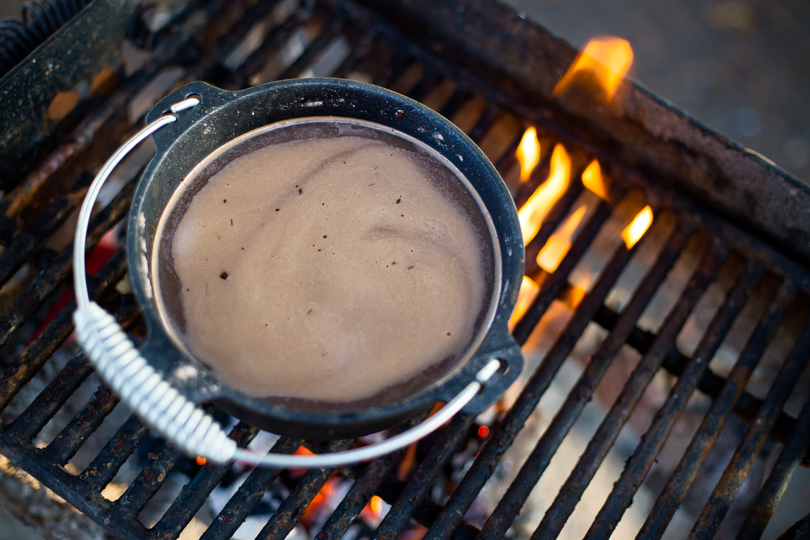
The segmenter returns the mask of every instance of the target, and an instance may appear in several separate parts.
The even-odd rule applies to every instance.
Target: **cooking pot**
[[[236,417],[274,433],[317,440],[354,437],[382,430],[440,402],[450,402],[477,380],[480,384],[459,408],[466,414],[477,414],[496,400],[517,378],[523,368],[523,356],[507,327],[523,275],[524,249],[516,209],[507,188],[491,163],[472,141],[445,118],[417,102],[389,90],[360,82],[337,79],[301,79],[270,83],[231,93],[200,82],[189,83],[160,101],[146,116],[157,150],[139,182],[129,215],[127,245],[130,280],[148,326],[148,336],[140,348],[140,355],[159,378],[194,405],[210,400]],[[465,208],[491,244],[486,247],[492,258],[487,309],[465,354],[420,387],[401,389],[394,401],[361,403],[351,407],[325,408],[297,407],[271,400],[249,397],[221,381],[182,346],[161,308],[155,288],[155,251],[160,243],[157,226],[171,200],[184,181],[223,167],[270,133],[300,122],[335,122],[361,125],[430,155],[454,172],[460,189],[474,202]],[[105,366],[112,375],[116,368]]]

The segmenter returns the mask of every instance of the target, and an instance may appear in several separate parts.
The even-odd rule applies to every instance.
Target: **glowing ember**
[[[199,466],[203,466],[205,465],[207,461],[206,458],[199,456],[196,457],[196,462]]]
[[[589,190],[597,195],[604,200],[608,200],[608,189],[601,172],[601,168],[598,161],[594,160],[589,165],[582,174],[582,181],[584,186]]]
[[[559,299],[566,307],[572,311],[575,311],[583,299],[587,292],[587,289],[576,285],[569,285],[561,294]]]
[[[490,430],[487,426],[482,425],[478,428],[477,433],[479,439],[483,440],[487,438],[489,436]]]
[[[534,127],[530,127],[526,131],[523,136],[516,152],[516,156],[520,164],[521,170],[520,178],[521,182],[527,181],[530,177],[532,172],[539,162],[540,158],[540,145],[538,141],[536,131]]]
[[[369,506],[372,513],[377,517],[381,515],[383,508],[383,501],[380,497],[375,495],[370,499]]]
[[[338,481],[337,476],[331,476],[319,491],[313,498],[309,505],[306,509],[301,519],[302,523],[308,523],[314,519],[321,511],[330,511],[330,501],[335,494]]]
[[[512,314],[508,323],[509,330],[511,331],[519,320],[521,319],[536,297],[540,288],[538,284],[528,277],[524,276],[520,287],[517,301]]]
[[[519,211],[519,218],[524,245],[528,244],[538,232],[545,217],[554,204],[566,190],[570,175],[571,161],[564,147],[558,143],[552,153],[549,178],[534,192],[525,204]]]
[[[537,256],[537,262],[539,266],[551,274],[556,270],[560,263],[571,247],[572,238],[587,210],[587,205],[582,205],[572,214],[563,226],[561,230],[552,235]]]
[[[407,447],[404,455],[397,468],[397,476],[400,480],[405,481],[416,463],[416,457],[417,443],[413,443]]]
[[[622,237],[628,249],[633,247],[649,228],[653,220],[653,214],[650,206],[646,206],[622,232]]]
[[[555,89],[555,93],[565,90],[579,74],[588,73],[595,75],[605,92],[608,102],[612,99],[621,81],[632,64],[633,60],[633,51],[628,41],[619,38],[606,36],[591,39],[560,81]]]

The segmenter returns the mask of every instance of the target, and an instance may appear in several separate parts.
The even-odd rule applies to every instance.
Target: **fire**
[[[301,518],[302,523],[307,523],[316,518],[317,515],[323,511],[329,511],[332,498],[335,494],[338,481],[337,476],[331,476],[326,482],[316,495],[315,495]]]
[[[628,249],[632,248],[645,233],[649,228],[653,220],[653,213],[649,205],[640,211],[629,225],[622,231],[622,237]]]
[[[573,236],[582,220],[587,210],[587,205],[582,205],[573,213],[563,226],[561,230],[550,237],[545,245],[539,253],[536,260],[539,266],[549,273],[553,273],[557,268],[564,257],[570,249]]]
[[[532,172],[539,162],[540,158],[540,145],[537,136],[536,130],[533,126],[526,130],[516,151],[516,156],[520,164],[521,171],[520,176],[521,183],[527,181],[530,177]]]
[[[477,433],[479,439],[484,440],[489,436],[490,432],[490,430],[488,426],[483,425],[478,428]]]
[[[572,311],[575,311],[587,293],[587,288],[577,285],[570,285],[560,294],[560,301],[568,308]]]
[[[588,42],[583,50],[562,78],[555,89],[555,93],[561,92],[571,85],[576,76],[582,73],[591,73],[595,75],[606,94],[607,102],[612,99],[619,85],[633,62],[633,51],[628,41],[619,38],[606,36],[594,38]]]
[[[545,217],[553,205],[566,190],[570,176],[571,162],[566,150],[561,144],[557,144],[552,152],[549,177],[531,196],[518,213],[524,245],[528,244],[538,232]]]
[[[604,200],[608,200],[608,189],[602,174],[601,172],[601,168],[597,160],[593,160],[588,166],[583,173],[582,178],[583,185],[589,190],[597,195]]]
[[[207,459],[201,456],[197,456],[196,459],[196,461],[197,465],[202,466],[206,465]]]
[[[366,506],[361,511],[360,516],[365,523],[375,528],[380,524],[384,516],[385,506],[383,499],[378,496],[373,495]]]
[[[375,517],[380,517],[383,509],[383,501],[380,497],[375,495],[371,499],[369,503],[369,507],[371,511]]]
[[[400,480],[405,481],[416,463],[416,457],[417,443],[413,443],[408,446],[397,468],[397,476]]]
[[[508,326],[511,331],[519,320],[521,319],[536,297],[540,288],[538,284],[528,277],[524,275],[519,291],[517,301],[509,321]]]

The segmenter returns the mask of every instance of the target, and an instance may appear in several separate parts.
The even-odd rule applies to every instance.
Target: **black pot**
[[[474,379],[477,372],[492,358],[502,359],[502,369],[486,384],[482,392],[463,409],[465,413],[476,414],[492,403],[515,381],[523,368],[523,356],[506,328],[523,276],[524,250],[515,205],[500,176],[478,147],[449,121],[415,101],[373,85],[338,79],[305,79],[276,82],[230,93],[200,82],[191,83],[167,96],[148,113],[147,122],[170,112],[171,105],[196,94],[202,103],[178,114],[178,120],[153,134],[158,151],[140,180],[129,217],[127,245],[132,286],[144,312],[150,334],[140,350],[149,363],[190,400],[198,403],[211,400],[238,418],[277,434],[321,440],[359,436],[384,429],[440,401],[449,401]],[[405,140],[428,151],[466,178],[466,186],[478,204],[479,219],[485,220],[492,239],[492,252],[494,256],[490,309],[466,355],[423,388],[413,388],[394,401],[379,406],[371,403],[339,410],[312,410],[249,397],[226,385],[185,351],[162,317],[154,294],[152,265],[157,225],[175,191],[199,163],[224,155],[221,148],[241,136],[268,125],[295,119],[314,121],[313,117],[327,117],[348,122],[355,120],[389,133],[395,130]]]

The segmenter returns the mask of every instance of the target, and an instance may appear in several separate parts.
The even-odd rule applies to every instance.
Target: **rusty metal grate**
[[[339,472],[355,481],[316,537],[341,538],[376,494],[392,506],[372,535],[379,539],[399,537],[412,520],[427,528],[425,538],[495,538],[507,535],[512,524],[622,349],[630,347],[640,356],[567,479],[534,531],[533,539],[558,536],[657,374],[670,372],[671,385],[586,535],[602,539],[613,532],[650,471],[696,388],[712,401],[639,532],[639,538],[661,538],[732,412],[749,424],[693,526],[694,537],[713,537],[767,440],[783,446],[739,534],[754,539],[763,531],[797,464],[809,465],[810,401],[796,418],[783,410],[810,356],[810,322],[806,312],[810,275],[805,267],[689,200],[656,183],[654,178],[573,134],[542,107],[523,103],[428,47],[370,9],[348,1],[232,3],[214,0],[193,2],[168,35],[153,36],[156,49],[150,60],[96,105],[64,141],[2,200],[4,249],[0,255],[0,283],[10,283],[22,267],[33,269],[35,277],[11,297],[0,322],[0,338],[5,366],[0,383],[0,452],[115,535],[127,538],[177,538],[232,467],[194,466],[171,446],[160,444],[122,495],[111,501],[101,493],[149,436],[149,431],[135,416],[125,420],[80,471],[68,465],[116,407],[118,399],[92,378],[92,367],[81,354],[70,360],[33,399],[10,418],[8,407],[65,344],[72,332],[72,300],[58,310],[53,300],[65,291],[70,275],[70,246],[55,252],[45,243],[67,220],[80,203],[91,174],[143,119],[126,120],[126,113],[147,86],[157,84],[175,66],[173,84],[201,79],[231,90],[264,81],[313,74],[363,78],[425,102],[456,122],[484,149],[507,181],[515,168],[514,151],[526,126],[536,125],[544,150],[562,142],[575,162],[571,182],[527,248],[527,273],[541,280],[539,291],[513,332],[520,344],[529,343],[554,303],[572,297],[572,277],[603,237],[628,197],[641,195],[662,218],[635,248],[612,248],[570,315],[517,395],[497,416],[485,444],[476,441],[476,418],[458,416],[433,440],[405,482],[394,473],[402,453]],[[251,472],[202,535],[204,539],[230,538],[273,486],[283,482],[288,492],[257,537],[285,539],[335,471],[311,469],[296,479],[267,468]],[[580,375],[491,513],[477,525],[464,518],[534,411],[590,325],[605,331]],[[613,182],[607,200],[596,201],[555,272],[544,272],[534,260],[586,191],[579,179],[586,164],[597,157]],[[90,290],[136,338],[141,331],[138,307],[119,285],[126,272],[125,255],[120,249],[95,273]],[[690,354],[678,352],[677,339],[714,282],[725,276],[719,301]],[[743,347],[725,374],[709,365],[755,296],[760,306]],[[781,360],[773,368],[770,386],[759,392],[748,383],[786,319],[800,319]],[[190,481],[150,529],[138,518],[173,469],[189,469]],[[94,245],[120,222],[128,208],[136,180],[130,180],[93,220],[87,244]],[[470,440],[479,445],[471,464],[445,501],[430,497],[437,476]],[[695,260],[654,329],[640,321],[684,257]],[[49,443],[37,447],[36,437],[76,391],[90,385],[95,392]],[[519,205],[546,179],[548,155],[526,184],[511,183]],[[275,452],[293,452],[303,444],[315,450],[338,450],[356,441],[336,441],[326,446],[281,438],[273,446]],[[645,252],[644,268],[622,302],[612,301],[612,294]],[[259,430],[239,422],[230,433],[241,446],[252,442]],[[36,334],[30,330],[50,312],[55,314]]]

